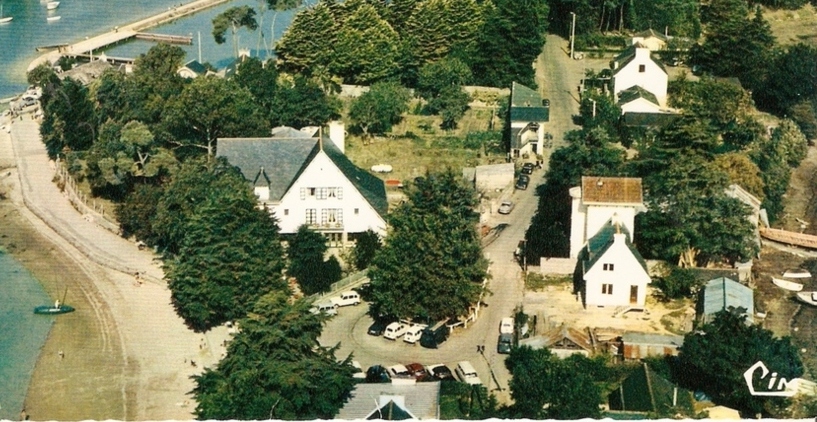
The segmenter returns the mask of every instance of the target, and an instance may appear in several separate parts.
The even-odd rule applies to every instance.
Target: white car
[[[500,334],[513,334],[514,330],[514,320],[512,317],[502,318],[499,329]]]
[[[355,369],[355,371],[353,375],[353,378],[358,379],[364,379],[366,378],[366,374],[363,370],[361,364],[357,361],[352,361],[352,365]]]
[[[391,340],[395,340],[405,334],[407,329],[408,329],[408,325],[401,322],[393,322],[387,326],[384,332],[384,338]]]
[[[413,344],[417,342],[420,338],[424,329],[428,326],[424,324],[416,324],[409,327],[404,334],[403,341]]]
[[[514,207],[514,203],[511,201],[503,201],[500,205],[498,209],[498,213],[503,214],[510,214],[510,213]]]
[[[310,310],[313,314],[318,314],[323,313],[329,316],[333,316],[338,314],[337,307],[339,306],[329,301],[319,303],[315,304]]]
[[[358,305],[361,301],[360,297],[358,293],[354,291],[341,292],[340,296],[334,297],[329,300],[335,304],[339,307],[353,305]]]
[[[405,366],[401,364],[397,364],[387,368],[388,373],[391,378],[411,378],[411,374]]]

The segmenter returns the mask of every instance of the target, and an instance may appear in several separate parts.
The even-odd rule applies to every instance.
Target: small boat
[[[814,306],[817,306],[817,292],[813,291],[808,292],[803,292],[797,293],[797,299],[804,303]]]
[[[803,289],[803,285],[799,283],[777,278],[772,278],[773,283],[777,286],[790,291],[798,292]]]
[[[60,49],[61,48],[68,46],[68,44],[54,44],[56,45],[39,46],[34,49],[38,52],[46,52]]]
[[[58,1],[49,1],[47,4],[47,10],[53,10],[57,8],[59,6],[60,2]]]
[[[785,271],[782,276],[785,278],[811,278],[812,276],[808,270],[797,268],[799,269],[790,269]]]
[[[0,24],[9,22],[14,18],[12,17],[4,17],[3,14],[2,8],[2,4],[0,4]]]
[[[44,315],[55,315],[73,312],[75,310],[73,307],[66,305],[59,305],[56,307],[53,305],[46,305],[44,306],[39,306],[34,308],[34,313]]]
[[[62,17],[60,16],[51,16],[46,18],[48,22],[53,22],[58,20]]]

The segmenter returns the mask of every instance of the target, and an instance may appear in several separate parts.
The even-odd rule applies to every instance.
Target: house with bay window
[[[326,236],[331,244],[339,246],[355,238],[359,234],[371,229],[383,236],[386,230],[385,217],[388,205],[383,180],[354,165],[344,154],[344,133],[342,124],[330,123],[327,137],[320,128],[310,127],[299,130],[288,127],[273,128],[271,137],[257,138],[223,138],[218,140],[217,155],[225,158],[240,170],[247,181],[252,185],[260,206],[266,208],[277,220],[282,234],[293,234],[304,224]]]

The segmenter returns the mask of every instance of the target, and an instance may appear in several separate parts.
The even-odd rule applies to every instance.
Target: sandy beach
[[[25,412],[33,420],[81,420],[90,419],[145,420],[192,419],[195,405],[188,393],[194,385],[190,377],[218,360],[224,352],[222,342],[226,337],[225,329],[216,329],[206,334],[194,333],[185,326],[170,304],[170,293],[163,282],[136,284],[133,275],[119,272],[98,264],[80,251],[24,206],[11,136],[5,131],[0,131],[0,189],[7,197],[0,201],[0,244],[38,278],[53,299],[61,298],[67,288],[66,303],[75,307],[77,312],[57,317],[37,362],[26,397]],[[39,126],[25,117],[24,121],[13,123],[14,136],[31,136],[31,127]],[[53,205],[64,205],[65,197],[55,197]],[[48,168],[30,168],[26,171],[50,172]],[[37,136],[24,141],[42,145]],[[71,227],[76,231],[99,229],[90,227]],[[133,254],[140,253],[134,243]],[[8,123],[0,119],[0,126]]]

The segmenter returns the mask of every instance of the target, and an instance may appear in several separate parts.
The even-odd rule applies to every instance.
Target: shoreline
[[[66,46],[65,50],[77,53],[83,53],[107,47],[121,41],[112,42],[108,40],[121,38],[121,34],[133,33],[164,24],[172,21],[233,0],[196,0],[170,9],[153,16],[131,23],[121,27],[117,27],[90,38],[72,43]],[[58,51],[52,51],[43,54],[32,61],[28,66],[26,72],[30,71],[37,66],[46,62],[54,63],[62,54]]]

